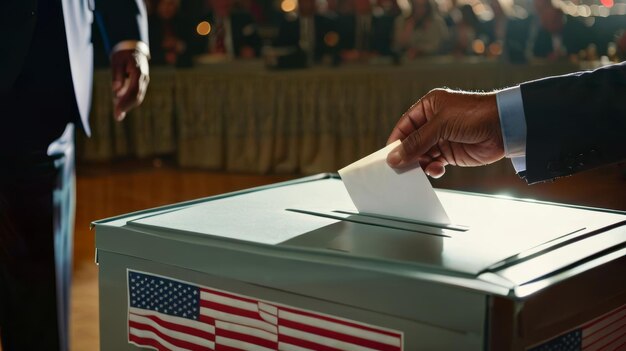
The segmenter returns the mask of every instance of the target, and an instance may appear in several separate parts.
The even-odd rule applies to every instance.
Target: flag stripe
[[[345,342],[337,339],[328,338],[323,336],[313,334],[299,330],[289,328],[281,326],[280,325],[279,332],[282,341],[282,335],[286,335],[303,340],[314,342],[314,343],[330,347],[337,348],[344,351],[378,351],[367,347]]]
[[[215,351],[246,351],[243,349],[237,348],[224,345],[217,345]]]
[[[201,291],[204,292],[210,293],[215,295],[219,295],[225,297],[255,304],[257,303],[257,300],[253,299],[243,296],[235,294],[207,288],[205,287],[201,287]]]
[[[278,314],[278,308],[275,306],[262,302],[258,302],[258,304],[259,310],[275,316]]]
[[[245,342],[256,345],[260,347],[266,348],[272,350],[276,350],[277,346],[277,341],[272,341],[257,337],[247,334],[218,328],[216,338],[226,338]]]
[[[279,316],[281,312],[288,312],[299,315],[309,317],[316,319],[323,320],[334,323],[343,325],[347,327],[355,328],[355,329],[368,331],[373,333],[386,335],[392,337],[394,340],[401,336],[399,333],[385,330],[381,328],[371,327],[364,324],[360,324],[337,318],[338,317],[332,317],[321,314],[313,313],[301,310],[280,306],[279,309]]]
[[[616,347],[609,351],[622,351],[626,349],[626,338],[622,338],[622,343],[618,345],[616,345]]]
[[[626,311],[626,305],[624,305],[614,310],[609,312],[604,315],[597,318],[583,325],[582,326],[583,330],[588,328],[592,325],[597,323],[604,319],[608,318],[618,313]]]
[[[168,351],[171,350],[167,348],[162,345],[156,340],[152,338],[147,338],[141,337],[131,334],[129,334],[129,342],[133,343],[142,348],[146,346],[153,348],[160,351]]]
[[[203,330],[208,333],[214,334],[214,327],[203,322],[193,320],[186,318],[162,314],[158,312],[150,310],[146,310],[138,308],[130,307],[129,312],[137,315],[148,316],[154,315],[163,320],[168,322],[177,324],[185,326],[199,330]]]
[[[612,336],[613,336],[617,333],[619,333],[626,324],[626,319],[622,319],[621,321],[616,321],[616,323],[609,325],[603,329],[595,333],[593,338],[584,339],[582,344],[583,348],[587,347],[591,347],[594,345],[599,346],[603,345],[610,340],[612,340]]]
[[[299,347],[308,349],[316,351],[343,351],[343,350],[319,344],[306,340],[294,337],[287,335],[279,335],[279,346],[285,343]],[[279,350],[283,350],[280,347]]]
[[[611,320],[605,320],[602,324],[602,328],[595,328],[590,334],[587,330],[583,330],[583,344],[588,341],[595,340],[600,336],[606,333],[606,331],[626,323],[626,314],[619,319]]]
[[[180,335],[172,336],[172,332],[163,331],[162,328],[159,328],[153,325],[132,321],[129,321],[129,328],[144,331],[151,332],[159,336],[163,340],[168,342],[176,347],[190,350],[199,351],[211,351],[214,347],[214,343],[210,341],[203,340],[202,345],[197,344],[193,342],[179,339]],[[205,344],[210,343],[210,346]]]
[[[386,344],[349,335],[330,330],[320,328],[284,319],[279,319],[279,325],[281,326],[314,334],[362,346],[381,351],[397,351],[401,349],[398,346]]]
[[[279,341],[278,350],[281,351],[317,351],[315,350],[298,346],[294,345],[281,341],[280,343]]]
[[[626,318],[626,309],[616,314],[612,314],[610,317],[604,318],[589,326],[583,329],[583,339],[586,338],[591,337],[596,333],[602,330],[608,326],[622,319]]]
[[[154,323],[158,324],[164,328],[168,328],[176,332],[184,333],[201,339],[210,340],[214,340],[215,331],[213,326],[207,325],[205,327],[206,331],[200,330],[180,324],[171,322],[163,319],[162,316],[150,315],[147,314],[143,315],[130,312],[129,315],[129,320],[146,324],[150,324],[140,318],[150,319]]]
[[[151,330],[160,335],[161,335],[170,342],[176,343],[168,338],[169,337],[186,342],[190,342],[199,345],[203,345],[209,347],[213,347],[214,335],[211,335],[209,339],[199,337],[181,332],[162,326],[156,321],[146,317],[141,316],[131,315],[129,318],[129,327],[134,327],[137,329]]]
[[[281,307],[279,310],[279,324],[284,323],[284,321],[288,320],[328,330],[332,330],[344,334],[395,346],[400,346],[401,342],[401,335],[397,334],[394,335],[384,331],[378,331],[368,327],[360,328],[359,325],[352,323],[348,325],[342,321],[335,320],[327,317],[317,316],[310,313],[300,313],[296,310],[290,309],[285,310]]]
[[[278,317],[274,315],[269,314],[265,312],[260,312],[259,314],[261,318],[271,324],[276,325],[278,324]]]
[[[278,336],[274,333],[270,333],[263,330],[251,327],[220,321],[216,321],[216,331],[225,330],[244,334],[251,335],[255,337],[264,339],[268,341],[276,343],[278,340]]]
[[[200,306],[207,309],[211,309],[217,311],[249,318],[254,319],[260,320],[260,316],[258,311],[252,311],[241,309],[235,306],[227,305],[210,301],[204,300],[200,300]]]
[[[206,308],[200,307],[201,320],[207,317],[211,318],[215,320],[220,320],[224,321],[256,328],[261,329],[267,331],[271,333],[277,333],[277,328],[276,326],[261,320],[248,318],[230,314]]]
[[[618,344],[620,344],[626,341],[626,330],[619,335],[615,334],[616,337],[614,337],[607,343],[603,345],[599,348],[597,349],[598,351],[619,350]]]
[[[221,345],[228,346],[247,351],[276,351],[276,348],[269,348],[263,347],[259,345],[253,344],[245,341],[233,339],[221,336],[216,336],[216,343],[221,346]]]
[[[258,308],[257,302],[253,302],[243,301],[242,300],[227,296],[223,296],[226,294],[216,294],[211,291],[208,291],[204,289],[201,289],[200,298],[205,301],[211,301],[219,304],[231,306],[235,307],[239,309],[257,312]]]
[[[130,336],[135,336],[141,338],[151,339],[157,342],[162,347],[158,350],[169,350],[190,351],[194,350],[186,349],[181,347],[177,347],[165,340],[155,333],[151,331],[141,330],[133,328],[129,328],[129,332]]]

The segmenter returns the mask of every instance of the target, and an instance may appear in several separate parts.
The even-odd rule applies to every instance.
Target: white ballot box
[[[452,223],[443,225],[357,213],[340,179],[334,175],[321,175],[139,212],[95,222],[100,302],[101,350],[108,351],[147,349],[172,350],[453,350],[576,350],[583,349],[624,350],[626,323],[626,213],[622,212],[440,190],[436,192]]]

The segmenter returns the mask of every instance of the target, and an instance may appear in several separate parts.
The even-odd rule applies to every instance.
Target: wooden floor
[[[97,350],[99,341],[98,316],[97,267],[94,263],[94,235],[88,229],[91,221],[129,212],[182,201],[290,179],[297,176],[268,176],[225,174],[194,170],[181,170],[174,167],[163,166],[159,160],[152,165],[134,165],[92,166],[78,165],[75,247],[75,270],[73,288],[71,337],[73,350]],[[536,199],[626,210],[626,178],[623,167],[613,166],[582,174],[552,183],[528,186],[513,175],[493,177],[485,176],[484,170],[472,169],[456,170],[462,175],[443,179],[433,182],[436,187],[504,194]]]

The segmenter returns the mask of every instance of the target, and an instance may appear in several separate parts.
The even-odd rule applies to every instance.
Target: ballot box
[[[95,222],[99,282],[101,349],[107,351],[147,349],[204,350],[575,350],[583,349],[625,350],[626,321],[626,213],[613,211],[437,189],[437,193],[453,224],[443,225],[356,212],[341,180],[335,175],[325,174],[134,213]]]

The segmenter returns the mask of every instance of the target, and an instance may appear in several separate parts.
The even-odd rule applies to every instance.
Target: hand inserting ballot
[[[445,165],[472,166],[486,165],[501,159],[505,156],[495,93],[474,93],[444,89],[436,89],[429,92],[403,114],[389,136],[387,145],[399,139],[403,142],[387,156],[387,163],[394,168],[402,167],[419,162],[426,174],[437,179],[445,173]]]

